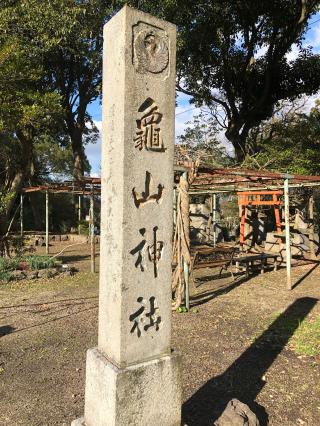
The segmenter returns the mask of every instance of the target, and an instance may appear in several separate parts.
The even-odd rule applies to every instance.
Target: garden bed
[[[32,255],[30,256],[20,256],[9,258],[0,257],[0,284],[13,281],[28,280],[32,280],[40,278],[52,278],[60,274],[72,275],[76,270],[75,268],[68,265],[62,264],[62,262],[49,256],[43,255]]]

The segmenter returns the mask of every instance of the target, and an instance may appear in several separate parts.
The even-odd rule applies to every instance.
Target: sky
[[[101,154],[101,146],[102,114],[100,101],[98,100],[90,104],[88,111],[91,115],[96,125],[100,132],[100,136],[98,140],[95,144],[88,144],[85,149],[89,161],[92,168],[91,172],[91,176],[100,176]],[[175,117],[175,126],[176,138],[183,133],[185,128],[188,126],[188,122],[192,121],[193,117],[201,111],[190,104],[190,97],[184,94],[178,93]],[[320,53],[320,12],[311,18],[309,28],[304,43],[305,46],[311,46],[315,53]],[[298,54],[298,50],[297,46],[293,46],[292,51],[286,56],[290,61],[296,58]],[[320,93],[309,99],[306,105],[306,109],[310,109],[313,105],[315,100],[320,97]],[[221,141],[227,145],[226,139]],[[264,53],[262,48],[260,54]]]

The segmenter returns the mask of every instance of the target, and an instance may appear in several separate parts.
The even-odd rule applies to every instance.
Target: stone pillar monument
[[[181,398],[180,357],[171,351],[171,261],[175,90],[175,64],[176,30],[174,25],[126,6],[107,23],[104,30],[103,103],[102,193],[99,309],[99,330],[98,347],[87,351],[85,408],[84,419],[75,420],[72,425],[103,426],[180,426]]]

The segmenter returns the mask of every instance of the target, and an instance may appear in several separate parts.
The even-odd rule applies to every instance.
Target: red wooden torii
[[[281,235],[281,222],[280,217],[279,206],[283,204],[280,198],[283,194],[283,191],[279,190],[275,191],[268,190],[266,191],[246,191],[237,193],[238,197],[238,205],[241,206],[240,236],[240,247],[243,247],[245,239],[245,229],[246,210],[247,206],[274,206],[274,210],[276,223],[277,233]],[[279,245],[281,245],[281,238],[279,238]]]

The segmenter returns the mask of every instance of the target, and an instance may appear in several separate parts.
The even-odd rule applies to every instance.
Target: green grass
[[[251,342],[256,343],[261,342],[260,338],[263,334],[263,343],[272,347],[282,347],[287,346],[298,355],[309,356],[320,356],[320,315],[314,316],[308,316],[303,319],[299,318],[299,315],[283,316],[283,312],[276,312],[260,324],[258,331],[253,338]],[[276,321],[276,327],[273,325]]]
[[[302,355],[312,356],[316,356],[320,355],[320,316],[315,317],[317,318],[311,319],[306,319],[301,323],[296,331],[290,340],[289,345],[297,354]]]

